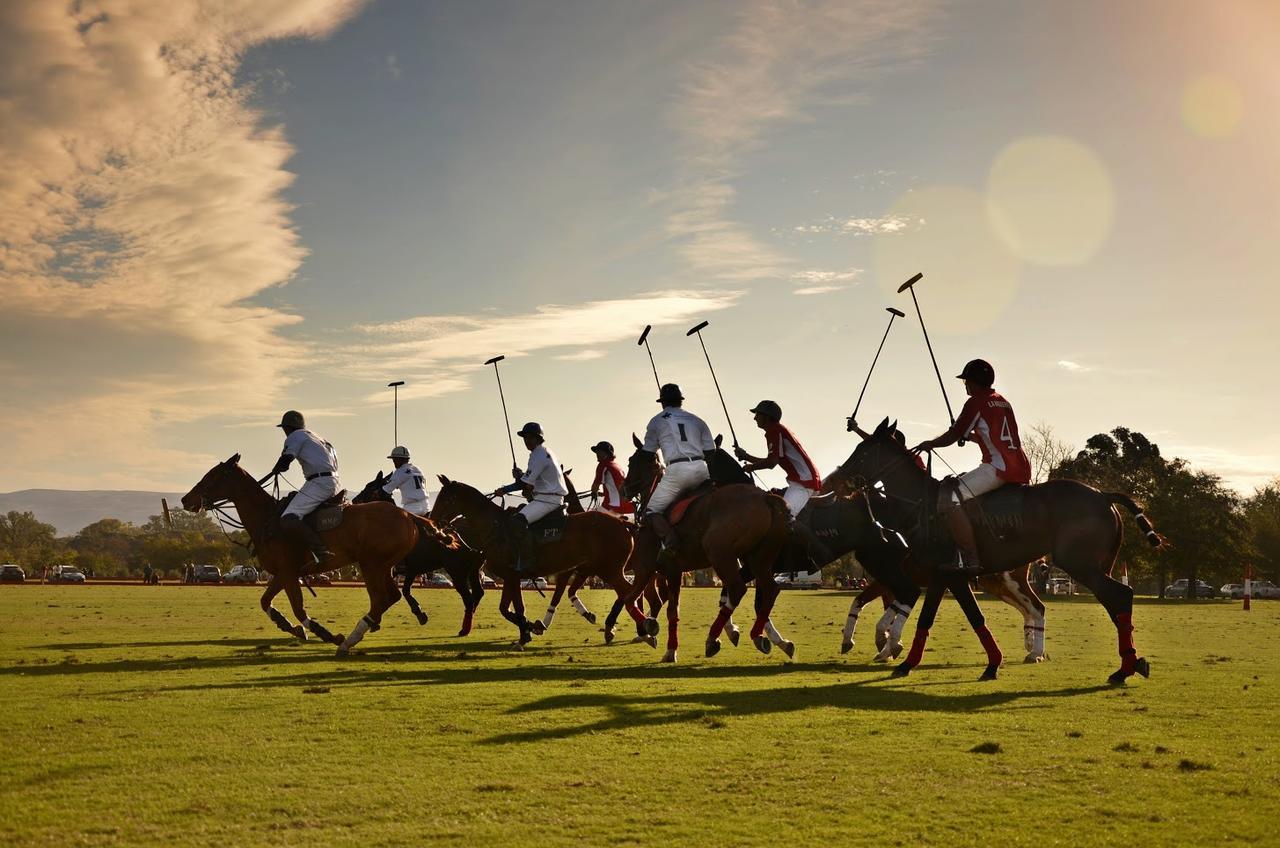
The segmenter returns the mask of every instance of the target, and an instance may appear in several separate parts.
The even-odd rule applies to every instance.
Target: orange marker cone
[[[1243,610],[1247,611],[1250,610],[1251,592],[1251,580],[1252,570],[1250,565],[1246,565],[1243,598]]]

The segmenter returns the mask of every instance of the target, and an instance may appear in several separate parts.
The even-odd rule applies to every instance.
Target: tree
[[[138,558],[143,540],[141,530],[132,524],[112,518],[106,518],[84,527],[65,543],[78,553],[78,564],[84,567],[92,568],[97,576],[126,576]]]
[[[52,525],[39,521],[32,512],[11,511],[0,517],[0,558],[7,562],[13,562],[24,566],[33,571],[54,561],[60,552],[56,542],[56,528]]]
[[[1031,464],[1032,476],[1031,480],[1033,484],[1043,482],[1048,479],[1052,471],[1075,454],[1075,447],[1061,440],[1057,439],[1052,425],[1040,420],[1033,425],[1022,438],[1022,447]]]
[[[1276,478],[1263,487],[1256,489],[1254,495],[1243,503],[1243,516],[1256,552],[1255,567],[1259,576],[1274,579],[1280,578],[1280,478]]]

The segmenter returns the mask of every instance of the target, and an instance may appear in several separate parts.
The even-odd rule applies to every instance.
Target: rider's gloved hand
[[[934,444],[932,440],[925,440],[914,447],[910,449],[911,453],[916,454],[927,450],[931,451],[934,447]]]
[[[847,423],[846,432],[852,432],[857,431],[858,427],[856,420],[852,415],[846,418]]]
[[[288,455],[282,455],[277,461],[271,472],[273,475],[284,473],[289,467],[293,458]]]
[[[736,458],[740,460],[747,460],[748,455],[744,449],[739,446],[735,446],[733,451]]]

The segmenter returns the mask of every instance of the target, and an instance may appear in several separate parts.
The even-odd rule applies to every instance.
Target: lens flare
[[[1228,138],[1236,133],[1243,116],[1244,102],[1241,90],[1231,79],[1220,75],[1204,75],[1191,81],[1184,91],[1181,104],[1182,120],[1192,132],[1203,137],[1214,139]]]

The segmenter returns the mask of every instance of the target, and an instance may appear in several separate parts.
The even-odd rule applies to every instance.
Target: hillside
[[[161,498],[167,496],[171,509],[179,509],[180,494],[142,491],[75,491],[40,489],[30,489],[0,494],[0,514],[12,511],[31,511],[40,520],[55,526],[59,536],[73,535],[85,526],[103,518],[114,518],[140,525],[161,511]]]

